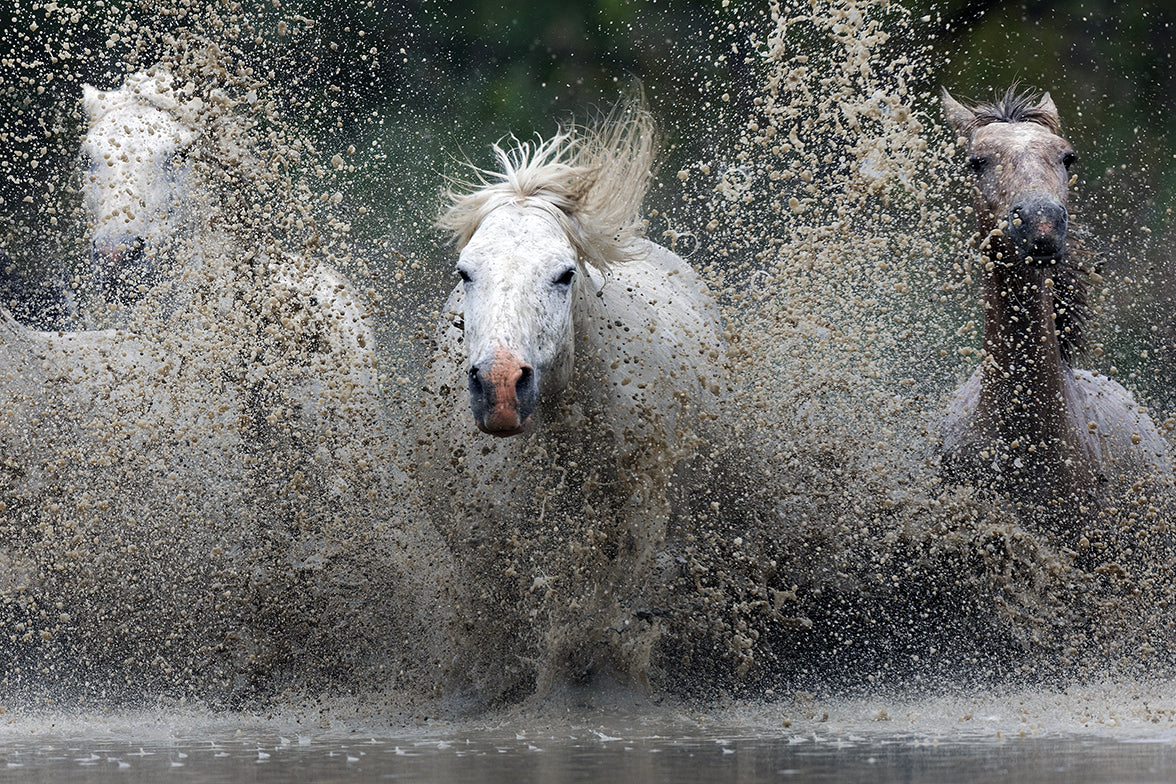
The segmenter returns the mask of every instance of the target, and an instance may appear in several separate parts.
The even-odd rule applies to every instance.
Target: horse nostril
[[[530,418],[538,398],[537,379],[532,366],[523,364],[520,368],[519,376],[516,381],[515,385],[517,409],[520,421],[525,422]]]
[[[519,378],[516,382],[516,396],[521,399],[527,395],[530,391],[533,385],[534,373],[532,368],[526,364],[521,367]]]
[[[128,245],[124,254],[124,266],[139,266],[144,261],[145,255],[145,243],[141,237],[135,237]]]
[[[1044,228],[1055,230],[1064,228],[1068,220],[1068,216],[1064,207],[1060,204],[1045,202],[1016,205],[1012,208],[1010,216],[1013,227],[1022,231],[1040,230]]]
[[[1043,198],[1032,198],[1014,205],[1009,212],[1009,232],[1018,255],[1030,259],[1037,264],[1051,263],[1064,253],[1068,219],[1068,214],[1064,205],[1055,200]]]
[[[479,368],[476,366],[472,366],[469,371],[469,389],[471,393],[479,396],[483,394],[483,387],[480,376]]]

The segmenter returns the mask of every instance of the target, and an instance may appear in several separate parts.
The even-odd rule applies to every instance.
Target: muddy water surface
[[[176,710],[14,718],[0,734],[1,778],[14,781],[380,781],[603,781],[680,782],[837,781],[860,782],[1099,781],[1140,782],[1167,780],[1176,764],[1176,726],[1172,711],[1152,707],[1173,695],[1155,689],[1145,697],[1135,685],[1103,684],[1059,694],[1011,692],[920,700],[817,700],[812,695],[699,710],[659,702],[604,709],[581,706],[521,715],[496,715],[458,721],[431,719],[391,723],[376,716],[322,709],[229,715]]]

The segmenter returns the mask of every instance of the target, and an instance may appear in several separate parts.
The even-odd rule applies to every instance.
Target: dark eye
[[[968,157],[967,164],[973,173],[979,175],[987,168],[989,162],[987,157],[973,155]]]
[[[559,277],[555,279],[554,283],[559,286],[569,286],[574,278],[576,268],[572,267],[565,270]]]
[[[1061,162],[1068,171],[1076,161],[1078,156],[1072,151],[1068,151],[1063,156]]]
[[[464,283],[468,283],[471,281],[471,277],[467,271],[459,267],[455,271],[456,273]]]

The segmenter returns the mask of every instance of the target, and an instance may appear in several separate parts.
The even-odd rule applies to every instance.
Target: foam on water
[[[348,177],[373,166],[338,128],[360,124],[326,80],[284,78],[333,48],[310,19],[274,8],[172,6],[93,15],[52,4],[16,15],[29,32],[0,72],[14,154],[4,164],[21,183],[4,191],[5,246],[29,271],[61,270],[83,307],[87,333],[34,335],[7,321],[0,323],[0,636],[8,711],[52,704],[296,705],[311,695],[430,715],[537,697],[574,704],[598,677],[645,694],[712,698],[722,694],[788,699],[787,707],[746,707],[765,721],[800,710],[796,690],[835,687],[870,696],[850,713],[904,715],[903,694],[1015,679],[1065,684],[1109,668],[1130,676],[1170,669],[1172,563],[1164,505],[1142,489],[1104,507],[1074,538],[1052,537],[1022,524],[1011,506],[979,487],[943,483],[934,458],[935,416],[971,366],[979,315],[958,151],[918,77],[930,67],[931,49],[897,44],[913,27],[906,10],[891,3],[847,0],[735,20],[750,35],[737,46],[758,86],[730,103],[721,84],[707,97],[725,108],[711,149],[679,173],[686,199],[672,224],[695,229],[693,256],[722,307],[728,358],[719,427],[678,466],[616,494],[626,477],[598,476],[586,491],[568,445],[533,440],[515,474],[528,477],[469,547],[486,505],[438,506],[428,493],[461,475],[420,435],[443,432],[422,369],[444,291],[434,271],[450,266],[449,250],[429,248],[427,230],[400,224],[376,239],[354,229]],[[129,72],[152,66],[169,70],[203,134],[191,157],[203,198],[191,241],[170,249],[182,281],[127,309],[88,287],[86,227],[72,163],[82,125],[72,97],[86,79],[115,89]],[[342,271],[376,324],[379,399],[356,383],[349,360],[324,349],[338,325],[304,285],[322,264]],[[666,543],[651,568],[623,576],[625,590],[643,599],[633,628],[580,612],[617,540],[645,535]],[[378,60],[399,54],[372,45],[358,62],[378,89]],[[920,715],[979,714],[949,701]],[[86,35],[70,32],[75,16],[94,19]],[[428,252],[403,257],[390,249],[400,242]],[[633,497],[649,505],[645,518],[628,508]],[[466,449],[481,447],[471,421]]]

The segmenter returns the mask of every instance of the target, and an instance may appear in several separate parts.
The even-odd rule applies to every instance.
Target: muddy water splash
[[[346,181],[356,153],[335,128],[359,123],[327,81],[289,79],[297,53],[356,49],[375,86],[379,48],[318,38],[314,21],[277,9],[244,11],[233,5],[99,14],[87,34],[63,32],[83,13],[54,5],[29,12],[21,56],[4,70],[3,90],[22,110],[7,120],[17,154],[6,165],[34,184],[5,201],[7,246],[30,269],[62,268],[89,325],[119,331],[36,338],[9,322],[0,325],[0,550],[4,678],[27,696],[112,701],[158,695],[240,703],[329,688],[386,692],[409,704],[440,692],[510,700],[599,675],[592,651],[621,641],[624,682],[681,693],[778,690],[823,684],[925,683],[927,678],[1074,675],[1127,658],[1149,667],[1168,649],[1170,560],[1164,536],[1112,536],[1166,526],[1149,503],[1108,507],[1076,541],[1058,541],[1021,525],[1011,509],[979,488],[945,485],[937,477],[930,422],[971,363],[958,352],[977,343],[969,223],[955,199],[959,154],[920,87],[930,52],[894,46],[914,22],[892,3],[813,3],[802,14],[773,6],[769,19],[738,20],[756,33],[741,49],[761,81],[730,103],[721,144],[682,174],[702,208],[675,221],[695,226],[701,241],[695,256],[725,309],[731,382],[723,403],[725,434],[680,468],[692,497],[676,497],[667,476],[648,482],[651,530],[665,528],[666,548],[651,573],[629,576],[641,632],[568,622],[619,530],[614,476],[584,490],[568,450],[534,447],[531,463],[540,492],[518,499],[509,524],[481,532],[475,579],[456,580],[454,556],[436,531],[419,490],[448,476],[418,445],[422,345],[402,339],[433,328],[417,310],[430,266],[449,267],[444,255],[409,261],[353,237]],[[114,89],[129,72],[158,65],[168,68],[188,101],[201,107],[194,166],[207,192],[181,308],[161,290],[126,314],[87,289],[85,228],[71,168],[81,122],[72,99],[86,80]],[[308,384],[346,376],[320,348],[330,315],[282,281],[325,264],[346,273],[379,322],[381,400],[327,382],[319,405],[305,406]],[[483,527],[476,504],[452,527]],[[313,143],[296,130],[294,119],[316,128]],[[52,82],[55,104],[36,88]]]
[[[374,385],[362,320],[370,320],[369,271],[349,246],[337,180],[347,149],[320,151],[288,125],[277,109],[308,111],[313,94],[279,93],[269,84],[282,52],[266,50],[264,35],[311,38],[312,21],[246,13],[225,5],[197,14],[174,8],[182,26],[157,17],[158,30],[112,11],[102,36],[126,61],[86,78],[117,90],[130,67],[169,71],[178,102],[199,137],[188,152],[194,192],[185,236],[146,252],[168,257],[172,277],[131,307],[108,301],[90,286],[84,226],[75,189],[61,188],[36,215],[15,215],[8,242],[15,255],[39,249],[24,238],[55,223],[79,233],[56,240],[87,331],[70,334],[32,333],[9,320],[3,324],[3,443],[4,678],[16,690],[82,700],[134,698],[153,693],[234,701],[292,686],[362,678],[392,685],[403,679],[427,694],[435,681],[444,624],[434,602],[436,548],[406,513],[409,493]],[[5,82],[11,93],[44,69],[59,77],[62,93],[81,95],[78,73],[38,62],[31,42]],[[46,136],[67,168],[79,118],[74,99],[44,109],[58,131]],[[52,6],[27,14],[28,30],[70,24],[73,11]],[[64,32],[51,42],[55,65],[68,60],[75,48]],[[352,278],[353,293],[334,284],[330,267]],[[339,337],[348,335],[359,345],[340,351]],[[357,312],[339,308],[341,296],[351,301]]]
[[[960,152],[941,125],[938,106],[916,87],[934,67],[929,48],[895,47],[894,40],[917,40],[908,12],[885,3],[814,4],[801,14],[773,6],[774,29],[754,50],[765,62],[766,87],[742,121],[743,135],[716,171],[713,160],[698,167],[716,189],[710,223],[719,257],[715,267],[736,338],[732,353],[747,381],[734,415],[766,457],[764,484],[778,511],[773,525],[716,525],[694,568],[710,578],[707,608],[724,607],[742,665],[751,672],[819,674],[850,683],[928,681],[941,677],[1066,676],[1118,662],[1157,664],[1156,650],[1170,650],[1165,594],[1172,555],[1162,487],[1135,486],[1060,537],[1038,531],[982,481],[960,487],[940,481],[934,446],[942,402],[977,355],[976,254]]]

